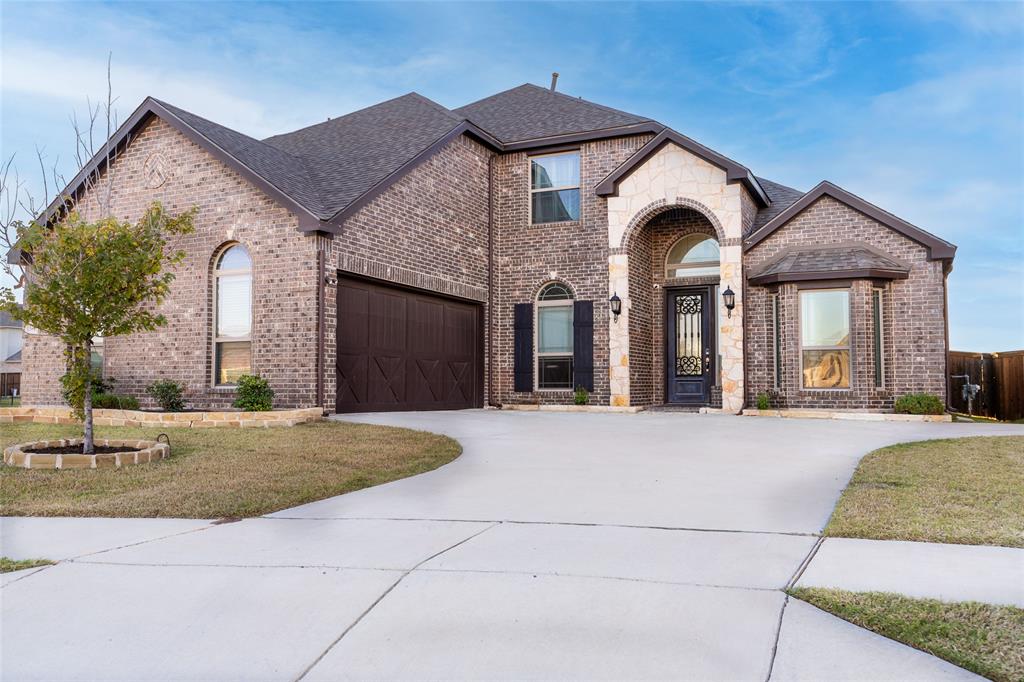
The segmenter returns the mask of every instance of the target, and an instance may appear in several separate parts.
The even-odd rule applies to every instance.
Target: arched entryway
[[[668,404],[721,407],[720,354],[718,344],[718,290],[720,283],[720,234],[711,218],[693,206],[676,205],[660,207],[632,226],[625,236],[624,250],[629,266],[630,313],[628,323],[630,355],[629,372],[630,404],[637,406]]]

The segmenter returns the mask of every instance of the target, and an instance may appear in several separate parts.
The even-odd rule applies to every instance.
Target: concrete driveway
[[[435,472],[237,523],[71,519],[3,519],[3,555],[69,559],[54,567],[6,578],[2,592],[2,678],[11,680],[104,679],[292,680],[501,678],[794,680],[875,679],[978,679],[958,668],[840,621],[780,592],[797,576],[860,456],[877,447],[899,441],[974,435],[1024,434],[1024,427],[822,421],[659,413],[630,415],[471,411],[354,416],[350,419],[448,433],[464,444],[464,456]]]

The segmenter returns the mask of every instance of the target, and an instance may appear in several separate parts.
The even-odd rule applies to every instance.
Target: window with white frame
[[[536,310],[537,320],[536,349],[537,365],[536,384],[538,389],[573,389],[573,313],[574,296],[567,286],[556,282],[544,286],[538,296]]]
[[[801,354],[802,386],[807,389],[850,389],[850,293],[848,289],[834,290],[805,290],[800,292]]]
[[[239,243],[226,248],[217,259],[214,274],[215,289],[214,372],[214,384],[220,386],[230,386],[235,384],[240,376],[251,373],[252,263],[248,251]]]
[[[683,237],[669,249],[666,259],[666,278],[712,276],[720,275],[720,251],[718,242],[712,237],[702,234],[691,234]]]
[[[530,157],[531,223],[536,224],[565,221],[575,221],[579,219],[580,207],[580,156],[578,151]]]

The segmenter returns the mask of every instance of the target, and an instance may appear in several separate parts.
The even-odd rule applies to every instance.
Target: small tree
[[[185,256],[184,251],[167,249],[168,236],[190,233],[193,229],[194,209],[176,217],[169,215],[159,203],[153,203],[138,222],[132,224],[110,216],[91,223],[74,211],[52,225],[29,223],[17,227],[18,246],[32,259],[23,305],[18,307],[10,289],[0,289],[0,308],[28,325],[59,338],[64,343],[68,372],[61,380],[76,416],[84,422],[84,454],[93,454],[92,384],[90,366],[93,339],[153,330],[167,323],[165,317],[154,311],[168,293],[174,274],[164,269],[179,264]]]

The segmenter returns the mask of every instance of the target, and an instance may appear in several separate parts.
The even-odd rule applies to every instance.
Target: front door
[[[710,389],[713,384],[716,359],[713,322],[714,318],[712,287],[705,286],[679,289],[667,289],[666,294],[665,326],[666,336],[666,402],[672,404],[709,405]]]

